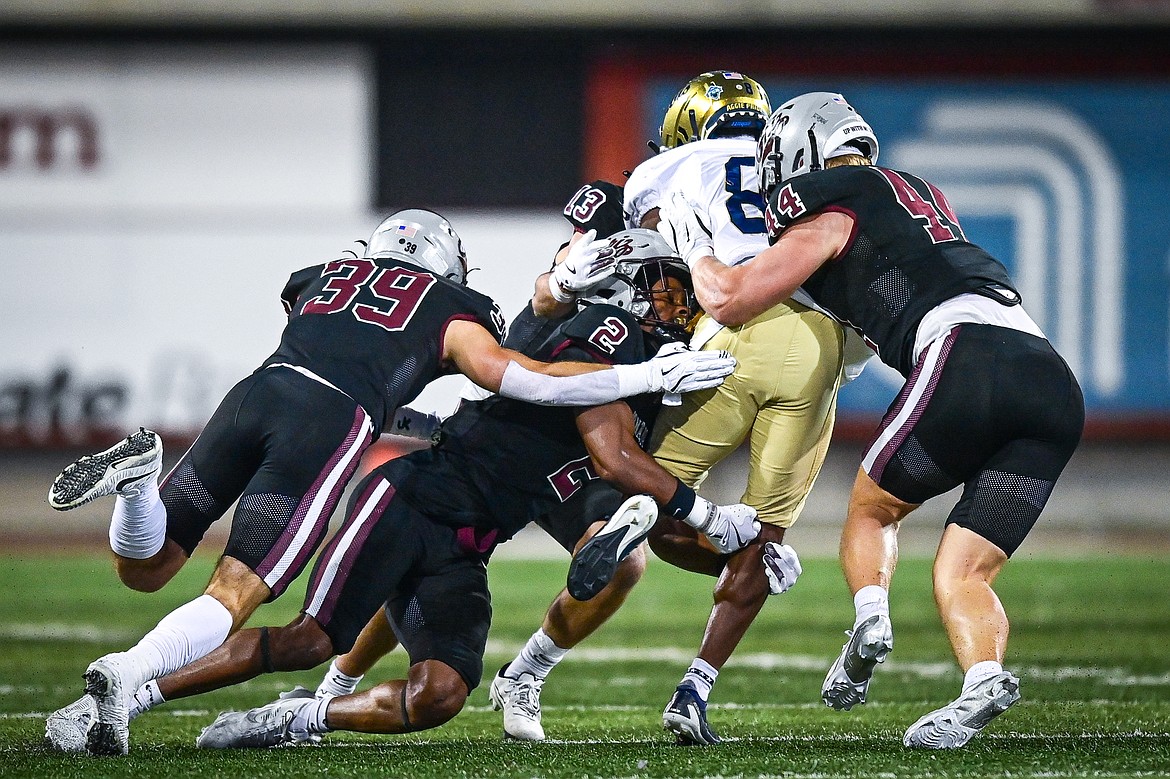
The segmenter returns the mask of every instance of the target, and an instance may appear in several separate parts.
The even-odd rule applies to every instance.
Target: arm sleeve
[[[540,405],[561,406],[593,406],[605,404],[622,398],[654,391],[652,369],[648,362],[631,365],[617,365],[610,369],[568,377],[556,377],[533,372],[513,361],[506,367],[501,382],[500,395],[511,398]]]

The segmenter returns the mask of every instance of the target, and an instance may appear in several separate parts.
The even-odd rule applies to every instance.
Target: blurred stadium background
[[[774,102],[810,89],[842,90],[869,120],[882,140],[882,162],[925,174],[946,189],[972,237],[1013,268],[1030,310],[1078,371],[1090,405],[1088,434],[1024,554],[1093,554],[1170,548],[1165,488],[1170,452],[1170,257],[1163,203],[1170,186],[1170,5],[1163,0],[786,0],[703,2],[496,0],[226,2],[9,0],[0,5],[0,271],[8,287],[0,313],[0,534],[13,549],[103,544],[108,504],[56,516],[43,499],[52,474],[83,450],[105,446],[141,423],[162,432],[172,459],[191,440],[227,388],[275,347],[283,314],[277,296],[289,272],[330,258],[395,208],[424,205],[448,213],[469,248],[474,284],[514,316],[568,231],[559,209],[581,183],[599,177],[617,182],[644,157],[664,106],[688,77],[708,69],[740,69],[765,83]],[[792,542],[830,555],[863,439],[894,393],[888,376],[873,368],[843,391],[837,441]],[[949,502],[942,498],[905,528],[908,551],[930,552]],[[743,470],[735,460],[711,478],[704,491],[718,500],[736,500]],[[443,381],[413,405],[447,413],[462,383]],[[515,555],[548,549],[531,536],[500,550]]]

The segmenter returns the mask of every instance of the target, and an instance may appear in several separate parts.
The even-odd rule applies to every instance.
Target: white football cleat
[[[892,626],[887,615],[875,614],[847,633],[851,637],[844,645],[842,651],[830,669],[822,685],[822,700],[826,705],[838,710],[849,710],[855,705],[864,703],[869,683],[876,665],[884,661],[893,648]]]
[[[925,715],[908,728],[902,741],[907,748],[951,749],[963,746],[993,719],[1020,700],[1019,679],[1007,671],[1003,671],[972,686],[949,705]]]
[[[312,742],[312,734],[307,731],[293,731],[292,724],[298,710],[304,707],[315,705],[316,697],[311,695],[307,697],[283,698],[266,705],[244,712],[232,711],[221,713],[212,724],[204,728],[196,741],[196,746],[203,749],[264,748]]]
[[[573,598],[580,601],[587,601],[595,596],[610,583],[620,564],[642,541],[650,532],[658,517],[658,505],[649,495],[635,495],[626,500],[599,531],[573,556],[567,579],[567,589]]]
[[[296,685],[293,689],[280,693],[278,697],[280,700],[303,699],[319,699],[325,697],[336,697],[332,695],[319,695],[313,691],[301,685]],[[315,733],[309,733],[306,739],[294,742],[297,744],[319,745],[323,739],[323,734]]]
[[[508,665],[504,665],[493,679],[489,689],[489,696],[493,710],[502,711],[505,738],[527,741],[543,741],[545,736],[541,722],[541,713],[539,697],[544,680],[527,673],[521,673],[516,679],[505,674]]]
[[[54,712],[46,719],[45,732],[46,741],[51,748],[64,752],[75,753],[85,752],[88,734],[97,714],[96,702],[90,695],[84,695],[76,701]]]
[[[68,466],[54,479],[48,494],[48,502],[52,508],[63,511],[75,508],[102,496],[134,490],[143,480],[153,478],[160,472],[162,461],[162,443],[158,434],[141,427],[138,432],[132,434],[114,446],[97,454],[84,456]]]
[[[88,733],[86,748],[90,754],[102,756],[125,755],[129,750],[129,712],[133,695],[140,685],[150,679],[126,653],[111,653],[91,663],[84,675],[86,685],[85,692],[96,702],[96,718]]]

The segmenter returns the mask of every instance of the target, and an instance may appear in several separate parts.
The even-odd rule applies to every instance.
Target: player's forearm
[[[623,398],[660,390],[653,381],[652,371],[647,370],[647,363],[610,366],[576,362],[542,363],[523,358],[508,363],[497,388],[480,384],[506,397],[542,405],[577,406],[598,406]]]
[[[558,318],[566,316],[574,311],[576,305],[575,301],[562,302],[553,297],[550,287],[551,272],[547,272],[537,278],[532,299],[533,310],[538,316],[546,318]]]
[[[736,326],[746,323],[777,303],[791,296],[797,286],[791,289],[763,287],[757,283],[753,283],[749,264],[727,266],[712,257],[706,257],[693,264],[692,274],[696,295],[704,311],[723,325]]]
[[[662,505],[672,497],[677,486],[677,481],[631,440],[632,446],[620,447],[601,457],[593,456],[594,467],[599,476],[627,495],[639,494],[648,494]]]

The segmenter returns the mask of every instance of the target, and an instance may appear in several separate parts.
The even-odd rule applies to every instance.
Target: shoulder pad
[[[320,276],[325,266],[321,264],[293,272],[282,291],[280,297],[286,314],[291,314],[299,297],[309,283]]]
[[[469,315],[486,328],[497,342],[502,342],[507,333],[507,323],[499,306],[492,298],[471,288],[429,272],[447,296],[447,304],[466,319]]]
[[[496,302],[489,299],[490,307],[484,322],[485,325],[498,343],[502,343],[507,335],[507,324],[501,309]]]
[[[773,191],[765,208],[765,221],[770,241],[775,242],[783,230],[794,221],[808,215],[818,213],[830,205],[857,194],[855,176],[864,175],[868,168],[863,166],[845,166],[836,168],[808,173],[793,178]]]
[[[640,325],[636,318],[626,310],[605,304],[597,304],[586,307],[562,327],[561,334],[566,340],[609,363],[630,364],[640,362],[647,359],[646,341]]]
[[[581,233],[595,228],[598,238],[606,238],[624,229],[623,200],[623,188],[617,185],[606,181],[598,180],[582,186],[569,200],[563,210],[563,216]]]

